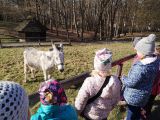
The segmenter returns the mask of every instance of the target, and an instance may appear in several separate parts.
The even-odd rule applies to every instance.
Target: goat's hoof
[[[22,81],[25,83],[27,83],[27,81],[25,80]]]

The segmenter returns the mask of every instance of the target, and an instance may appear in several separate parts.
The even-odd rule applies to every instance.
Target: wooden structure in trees
[[[18,31],[18,36],[21,38],[23,38],[25,42],[31,42],[42,41],[46,41],[46,32],[48,29],[48,28],[40,23],[40,21],[39,21],[34,18],[33,19],[29,19],[25,20],[21,23],[19,25],[16,29],[17,33]]]

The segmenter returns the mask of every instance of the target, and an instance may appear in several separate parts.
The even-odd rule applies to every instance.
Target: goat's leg
[[[49,69],[48,72],[48,79],[51,79],[51,74]]]
[[[51,79],[51,75],[49,73],[48,75],[48,79]]]
[[[33,68],[30,68],[31,72],[32,78],[35,78],[35,72]]]
[[[24,64],[24,78],[23,82],[25,82],[26,84],[27,80],[27,66],[25,62]]]
[[[48,78],[47,71],[45,70],[43,70],[44,78],[45,82]]]

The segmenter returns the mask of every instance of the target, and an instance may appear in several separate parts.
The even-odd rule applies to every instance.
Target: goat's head
[[[57,65],[58,70],[61,72],[65,71],[64,70],[64,55],[63,48],[63,44],[55,45],[52,44],[54,55],[54,59],[55,65]]]

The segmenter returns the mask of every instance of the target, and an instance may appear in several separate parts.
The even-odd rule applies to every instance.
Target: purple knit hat
[[[50,105],[48,104],[57,105],[62,105],[66,103],[67,103],[67,99],[64,89],[63,89],[58,81],[52,79],[47,81],[46,81],[42,83],[41,84],[39,89],[40,99],[41,103],[45,105]],[[48,102],[46,99],[46,94],[47,92],[51,93],[53,96],[51,101],[54,101],[52,102]]]

